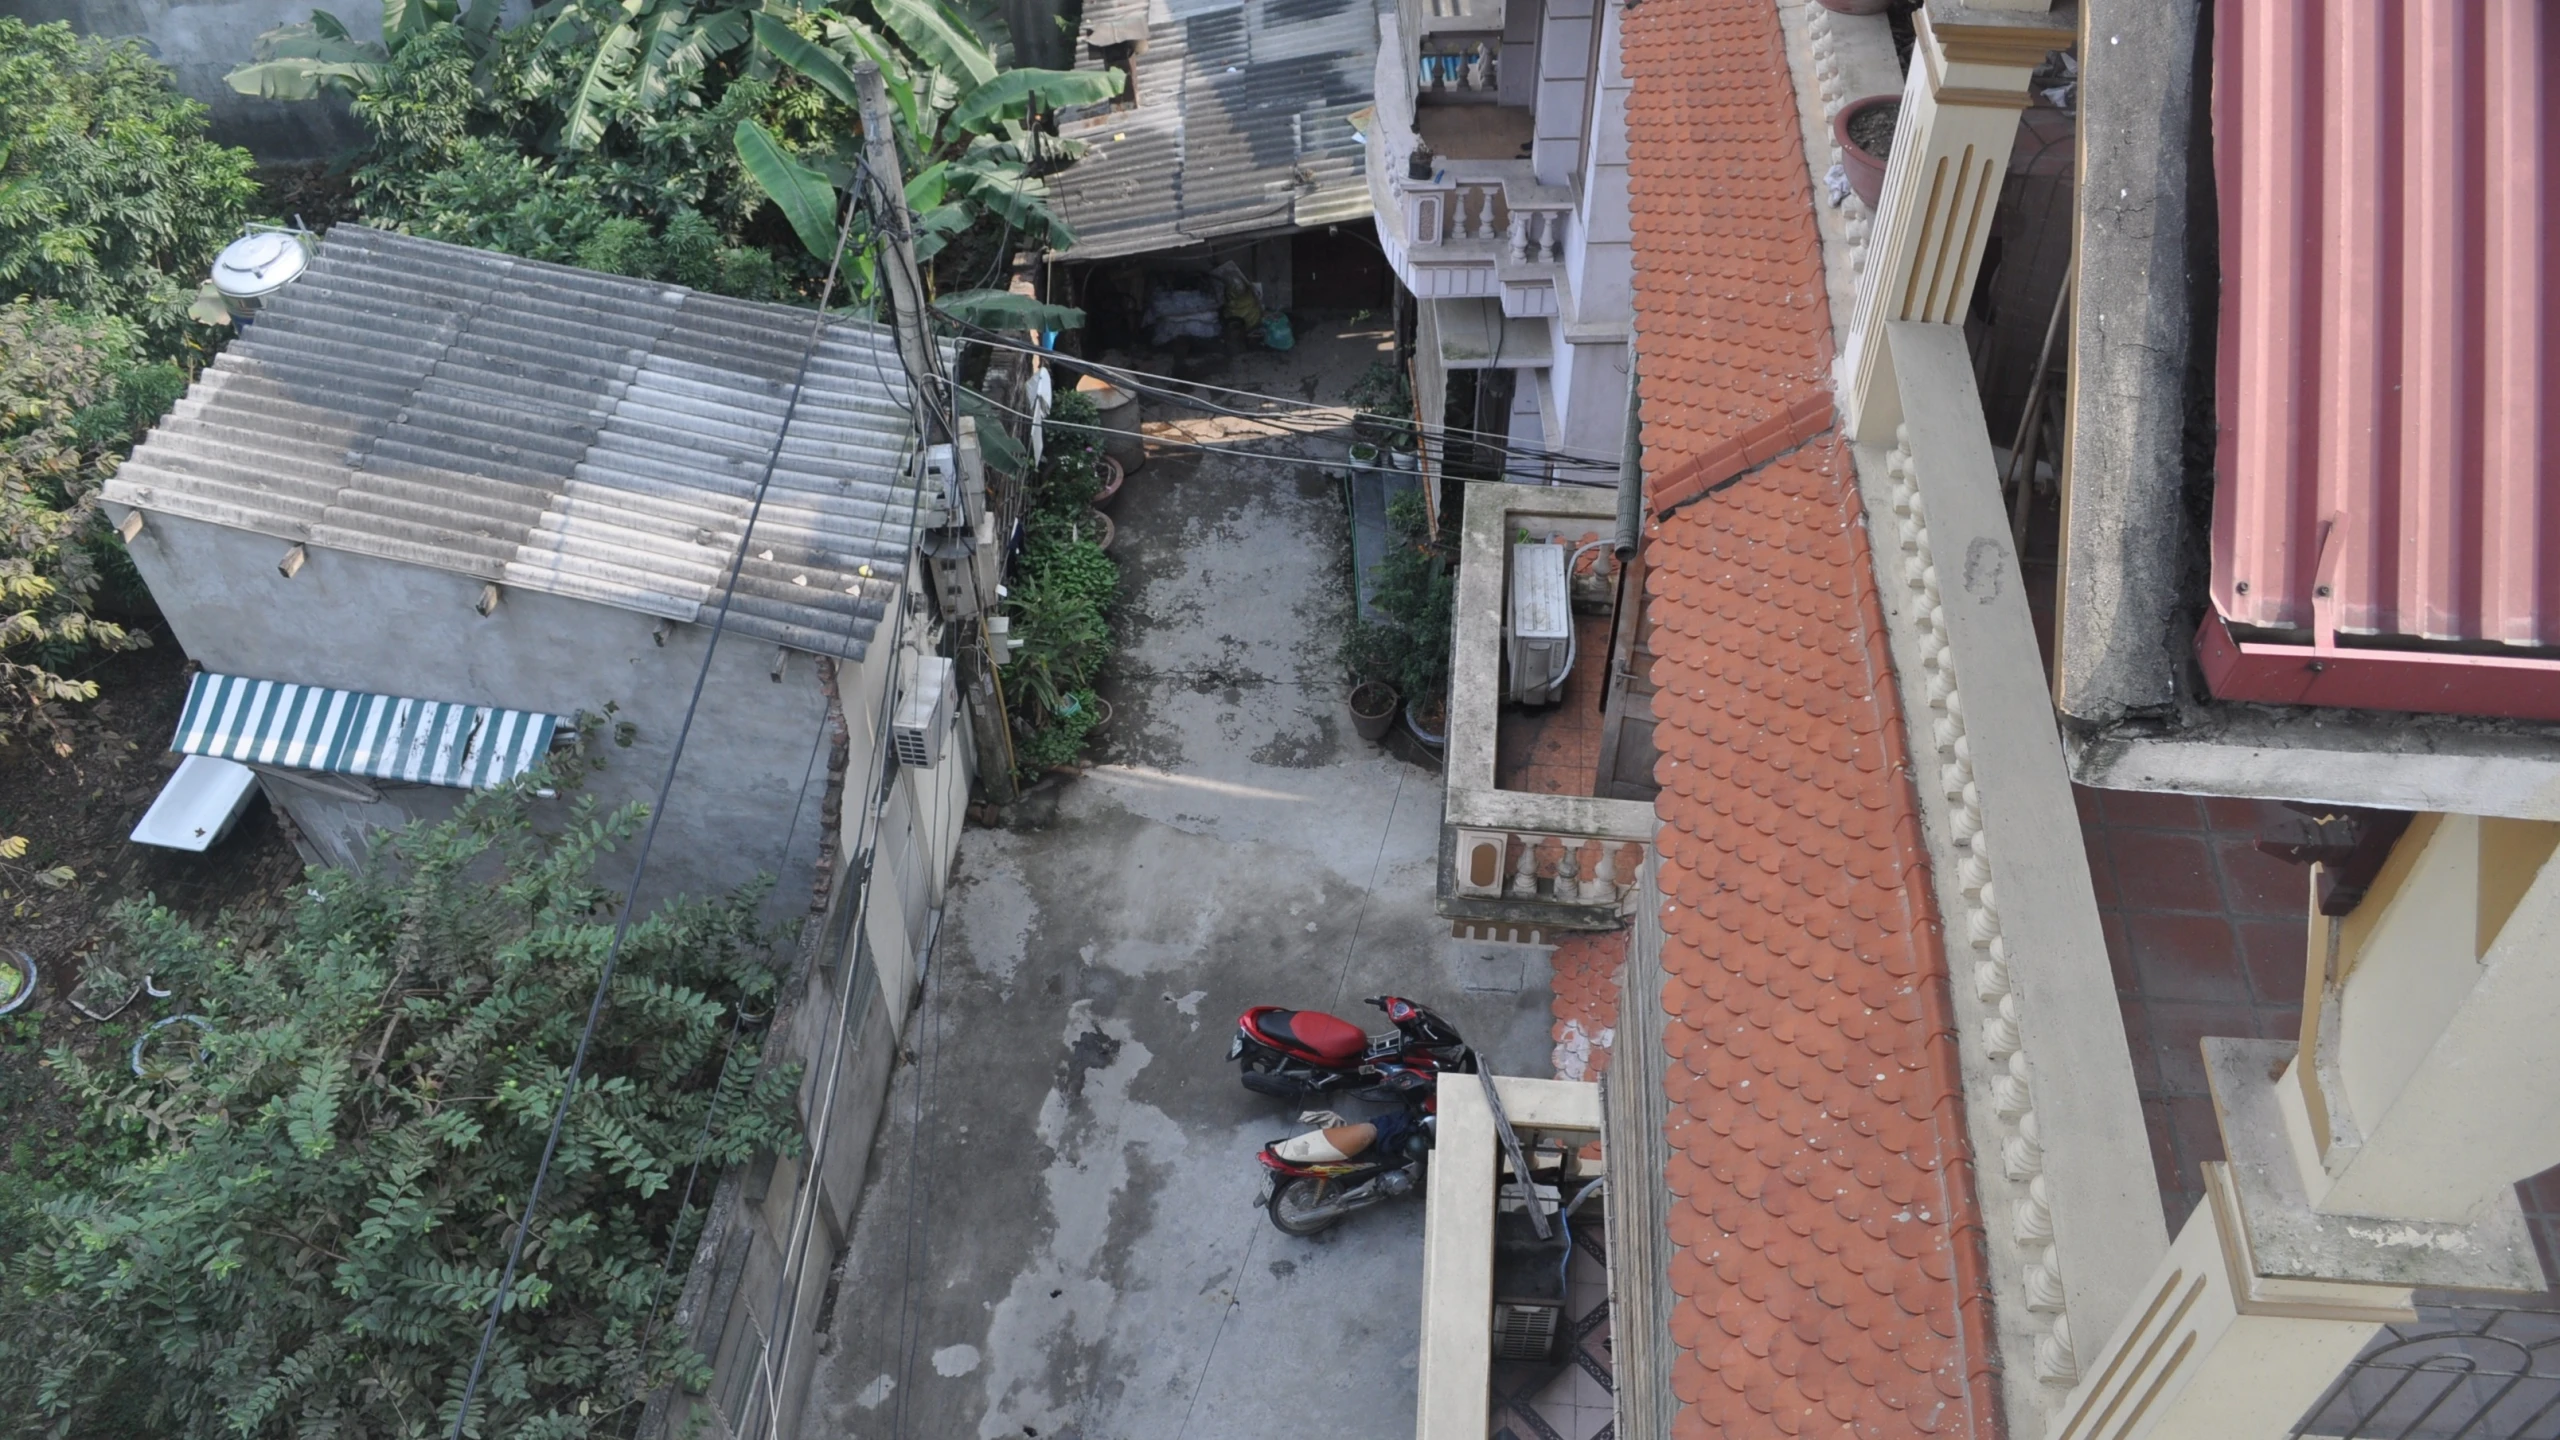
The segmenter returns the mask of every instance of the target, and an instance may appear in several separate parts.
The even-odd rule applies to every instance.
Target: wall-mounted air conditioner
[[[938,764],[946,734],[950,730],[954,705],[953,664],[948,658],[929,655],[913,656],[906,684],[900,696],[893,724],[893,741],[898,762],[908,768],[929,769]]]

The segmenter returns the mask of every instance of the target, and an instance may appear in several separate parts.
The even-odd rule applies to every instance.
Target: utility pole
[[[902,191],[905,183],[884,83],[878,67],[865,61],[854,69],[868,173],[878,192],[874,197],[875,224],[883,239],[882,258],[894,309],[895,331],[902,362],[911,379],[919,434],[928,444],[952,439],[943,432],[941,404],[949,399],[927,328],[924,288],[912,245],[913,229]],[[961,514],[961,506],[953,503],[952,513]]]
[[[942,523],[924,543],[926,553],[959,559],[988,548],[989,537],[980,534],[981,483],[973,485],[983,463],[969,422],[952,419],[955,393],[945,380],[927,327],[925,290],[912,245],[912,224],[903,196],[904,178],[884,83],[878,66],[863,62],[853,70],[865,147],[865,166],[877,189],[874,207],[902,366],[911,378],[915,422],[921,443],[950,442],[955,463],[946,470]],[[956,677],[964,689],[977,757],[978,786],[990,801],[1005,805],[1015,798],[1007,720],[998,677],[988,650],[981,610],[973,607],[964,615],[954,615]],[[991,608],[996,601],[988,594],[978,604]]]

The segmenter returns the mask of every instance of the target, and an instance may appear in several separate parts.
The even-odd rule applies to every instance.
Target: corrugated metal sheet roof
[[[2560,22],[2544,4],[2430,0],[2384,11],[2327,0],[2238,6],[2216,30],[2215,123],[2221,216],[2220,438],[2210,581],[2214,605],[2233,625],[2373,637],[2384,646],[2468,641],[2475,647],[2560,647],[2560,351],[2560,276],[2554,269]]]
[[[386,696],[290,683],[202,673],[193,678],[171,748],[178,753],[365,777],[467,788],[489,788],[517,777],[544,758],[561,723],[555,716],[467,704]]]
[[[1368,103],[1378,44],[1377,17],[1371,0],[1244,0],[1244,4],[1182,5],[1166,0],[1096,0],[1085,9],[1085,35],[1095,45],[1142,34],[1147,38],[1133,61],[1136,105],[1125,109],[1103,108],[1061,124],[1061,134],[1091,146],[1086,156],[1050,182],[1055,201],[1079,239],[1067,257],[1093,259],[1187,246],[1217,236],[1355,220],[1370,213],[1362,146],[1348,118]]]
[[[710,619],[777,433],[781,451],[731,608],[730,629],[805,651],[859,659],[906,568],[916,496],[906,387],[889,332],[862,320],[833,321],[801,374],[811,312],[540,263],[344,224],[331,230],[306,275],[270,300],[105,487],[112,502],[682,620]],[[787,432],[780,425],[796,381],[802,392]]]

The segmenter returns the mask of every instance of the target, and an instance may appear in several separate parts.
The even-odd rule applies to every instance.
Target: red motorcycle
[[[1453,1025],[1426,1007],[1393,995],[1369,998],[1367,1003],[1383,1011],[1396,1029],[1373,1036],[1329,1013],[1258,1005],[1242,1013],[1228,1059],[1240,1064],[1242,1082],[1249,1090],[1298,1103],[1338,1092],[1373,1099],[1402,1099],[1437,1072],[1475,1073],[1477,1057]]]

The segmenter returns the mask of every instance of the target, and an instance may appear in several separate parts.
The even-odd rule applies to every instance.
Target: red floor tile
[[[2260,1039],[2298,1041],[2299,1035],[2300,1011],[2268,1008],[2258,1011]]]
[[[2297,917],[2307,912],[2309,867],[2289,864],[2257,850],[2251,837],[2224,833],[2216,838],[2216,853],[2225,893],[2234,912],[2251,915]]]
[[[2123,915],[2102,910],[2100,921],[2114,984],[2120,995],[2139,995],[2141,991],[2139,976],[2133,964]]]
[[[2093,830],[2103,822],[2097,792],[2086,786],[2074,785],[2073,794],[2080,821],[2085,830]]]
[[[2225,1159],[2219,1130],[2210,1099],[2200,1095],[2172,1097],[2168,1102],[2172,1126],[2178,1142],[2180,1188],[2201,1194],[2202,1189],[2201,1163]]]
[[[2217,830],[2253,834],[2262,832],[2295,816],[2294,812],[2276,802],[2244,797],[2206,797],[2203,804],[2209,824]]]
[[[2112,864],[2102,831],[2084,823],[2084,849],[2097,905],[2103,910],[2115,909],[2121,902]]]
[[[2105,823],[2112,827],[2129,827],[2201,830],[2205,824],[2203,808],[2194,797],[2157,792],[2101,790],[2096,792]]]
[[[2306,947],[2308,940],[2306,921],[2300,918],[2287,920],[2244,920],[2239,923],[2240,944],[2253,995],[2259,1003],[2298,1006],[2302,1003],[2307,964]]]
[[[2157,1188],[2165,1192],[2178,1190],[2177,1143],[2169,1102],[2165,1099],[2145,1099],[2141,1106],[2155,1162],[2155,1181]]]
[[[2126,998],[2119,1001],[2128,1046],[2139,1093],[2148,1096],[2160,1093],[2161,1083],[2157,1057],[2152,1048],[2145,1004],[2139,1000]]]
[[[2246,1003],[2252,998],[2240,961],[2231,921],[2219,914],[2201,915],[2138,912],[2124,916],[2128,946],[2140,992],[2148,999]]]
[[[2107,843],[2113,861],[2117,891],[2125,908],[2198,912],[2220,912],[2224,904],[2206,840],[2198,835],[2138,830],[2110,829]]]
[[[2165,1001],[2146,1002],[2146,1018],[2160,1075],[2162,1092],[2171,1097],[2207,1095],[2208,1087],[2202,1061],[2201,1040],[2209,1036],[2257,1038],[2260,1027],[2255,1009],[2247,1004],[2205,1004]]]

